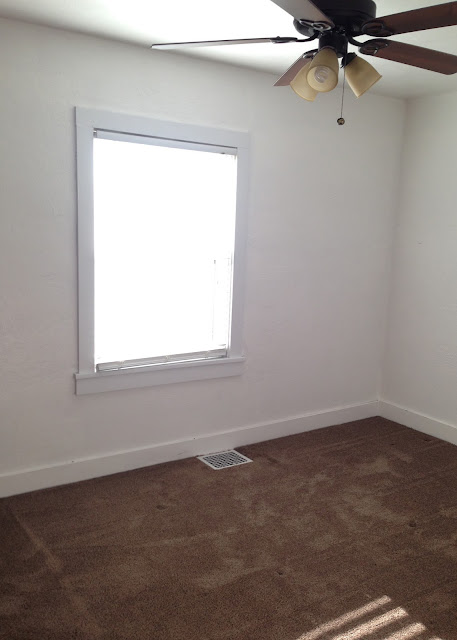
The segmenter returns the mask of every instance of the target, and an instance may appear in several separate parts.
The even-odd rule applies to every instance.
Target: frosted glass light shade
[[[332,48],[324,48],[318,52],[307,69],[307,80],[312,89],[318,92],[328,92],[334,89],[338,83],[338,77],[339,67],[337,54]]]
[[[371,88],[375,83],[379,81],[382,77],[372,65],[365,60],[357,56],[346,66],[346,78],[349,85],[356,96],[358,98]]]
[[[312,88],[309,84],[307,79],[307,75],[309,68],[310,62],[300,70],[295,77],[290,83],[291,87],[298,96],[306,100],[310,101],[314,101],[316,97],[318,92]]]

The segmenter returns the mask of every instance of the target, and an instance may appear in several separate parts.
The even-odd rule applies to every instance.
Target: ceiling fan
[[[151,48],[162,49],[257,43],[267,43],[282,44],[318,40],[318,48],[301,55],[277,81],[274,86],[290,86],[301,97],[312,102],[319,93],[331,91],[338,84],[339,58],[349,85],[358,98],[382,77],[366,60],[348,51],[348,44],[356,45],[362,54],[386,59],[448,75],[457,73],[457,56],[438,51],[386,39],[391,36],[406,33],[457,25],[457,1],[376,18],[376,3],[372,0],[282,0],[271,0],[292,16],[294,27],[305,38],[279,37],[153,44]],[[364,42],[359,42],[354,38],[367,35],[375,38]]]

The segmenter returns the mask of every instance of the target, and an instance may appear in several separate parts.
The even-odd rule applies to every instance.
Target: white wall
[[[0,484],[5,494],[155,461],[151,446],[257,425],[269,425],[252,431],[251,440],[316,426],[326,421],[363,415],[365,403],[376,400],[380,368],[392,225],[403,127],[404,103],[370,94],[359,101],[347,96],[346,127],[337,127],[340,93],[333,92],[308,105],[287,88],[273,88],[274,76],[6,20],[0,22],[1,77],[0,218],[1,363],[0,408],[1,415]],[[249,365],[241,377],[75,397],[73,375],[77,368],[76,217],[74,105],[104,109],[251,132],[252,154],[245,341]],[[306,423],[299,417],[348,405],[362,405],[361,413],[333,414]],[[137,458],[114,457],[107,467],[98,457],[133,449],[143,450]],[[65,463],[88,458],[93,461],[72,476]],[[53,475],[23,471],[62,465]],[[163,456],[190,455],[186,445]],[[240,431],[226,441],[234,446],[244,441]],[[203,448],[223,441],[200,441]],[[290,416],[300,420],[282,424]]]
[[[443,95],[415,100],[408,104],[402,172],[402,184],[396,235],[382,396],[385,401],[435,419],[435,434],[440,434],[440,422],[457,427],[457,201],[457,92]],[[410,416],[411,426],[420,426],[420,416]],[[457,442],[457,431],[452,439]],[[403,415],[397,411],[394,415]]]

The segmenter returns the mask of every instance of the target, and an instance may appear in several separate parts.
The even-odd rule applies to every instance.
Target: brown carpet
[[[457,640],[457,447],[379,418],[375,418],[240,448],[254,463],[215,472],[195,458],[0,500],[0,639],[69,640],[364,640]]]

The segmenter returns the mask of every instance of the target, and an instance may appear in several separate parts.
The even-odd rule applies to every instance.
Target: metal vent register
[[[217,470],[240,465],[251,462],[253,461],[235,450],[229,450],[202,456],[197,456],[197,458],[209,466],[213,469]]]

